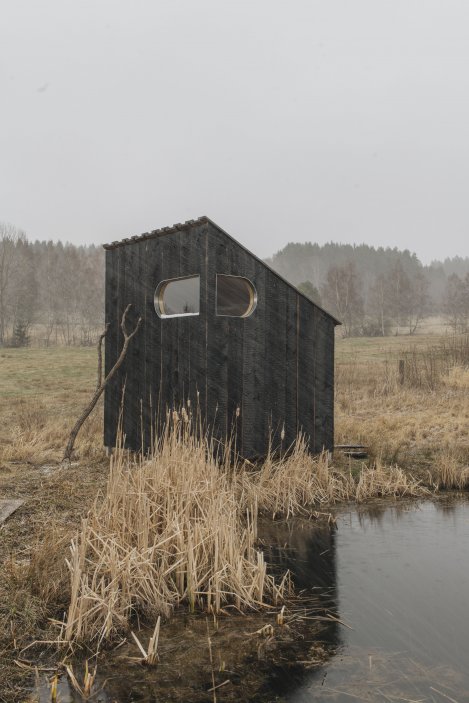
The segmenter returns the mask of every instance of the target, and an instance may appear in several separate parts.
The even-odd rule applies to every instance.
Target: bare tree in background
[[[448,278],[443,297],[443,311],[449,324],[455,333],[467,331],[469,316],[469,274],[463,279],[454,272]]]
[[[385,275],[381,273],[376,276],[368,292],[368,311],[370,315],[373,328],[375,329],[374,335],[384,337],[388,334],[390,319],[390,309],[388,295],[388,283]]]
[[[7,331],[7,327],[12,315],[12,305],[13,301],[12,288],[18,269],[18,254],[17,245],[19,241],[25,241],[26,238],[24,232],[7,223],[0,223],[0,346],[5,343]]]
[[[410,294],[407,303],[407,308],[406,312],[408,325],[409,334],[412,335],[416,332],[423,318],[428,314],[430,307],[430,298],[428,294],[429,283],[422,271],[417,271],[410,280]]]
[[[35,252],[35,262],[39,284],[39,307],[36,317],[42,336],[42,341],[47,347],[50,343],[72,345],[82,344],[89,345],[95,343],[102,328],[104,315],[104,252],[101,247],[64,245],[60,242],[37,242],[32,245]]]
[[[19,347],[27,346],[30,340],[29,333],[36,314],[38,297],[38,284],[31,245],[24,239],[19,239],[16,244],[16,251],[17,269],[11,284],[12,301],[11,305],[12,317],[12,334],[9,342],[12,346]]]
[[[58,307],[60,303],[60,299],[58,295],[58,281],[60,277],[60,269],[58,253],[58,246],[51,241],[38,244],[37,266],[38,270],[38,276],[41,283],[39,291],[40,318],[43,334],[42,343],[49,347],[55,330],[55,340],[57,343],[57,331]]]
[[[399,335],[402,327],[406,325],[408,319],[407,314],[411,292],[411,284],[409,276],[407,275],[401,262],[397,261],[386,276],[387,284],[387,291],[391,315],[395,324],[396,335]]]
[[[428,282],[422,271],[413,271],[411,276],[406,272],[401,262],[397,261],[386,276],[386,285],[389,307],[395,326],[395,334],[399,335],[403,327],[407,327],[409,335],[415,333],[424,316],[428,313],[430,300],[428,293]]]
[[[326,281],[321,290],[321,297],[326,308],[336,315],[344,327],[344,333],[347,337],[361,332],[361,327],[363,322],[364,304],[361,289],[361,282],[353,262],[349,262],[342,266],[330,266],[326,277]]]

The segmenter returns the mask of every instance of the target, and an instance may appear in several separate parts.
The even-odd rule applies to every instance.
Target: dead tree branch
[[[80,429],[95,407],[106,386],[115,374],[122,364],[127,353],[130,342],[137,332],[142,322],[142,317],[139,318],[135,327],[132,332],[128,332],[126,326],[126,318],[131,305],[130,303],[124,311],[121,322],[121,328],[124,338],[124,344],[117,360],[103,381],[102,378],[102,342],[107,333],[109,325],[107,325],[98,342],[98,384],[94,394],[89,403],[83,411],[74,426],[70,434],[63,458],[63,462],[71,460],[75,441]]]
[[[102,383],[102,343],[108,331],[109,327],[109,323],[107,323],[103,332],[99,337],[97,345],[98,358],[97,377],[97,383],[96,390],[99,389]]]

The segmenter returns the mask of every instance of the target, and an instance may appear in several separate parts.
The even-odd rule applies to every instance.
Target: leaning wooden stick
[[[102,343],[108,331],[109,327],[109,323],[107,323],[103,332],[99,337],[97,345],[98,358],[97,379],[97,385],[96,387],[97,391],[100,387],[102,382]]]
[[[142,322],[142,317],[139,318],[133,331],[128,333],[126,327],[126,316],[132,304],[128,304],[124,312],[121,321],[121,327],[124,338],[124,344],[117,360],[103,381],[102,378],[102,342],[107,333],[109,325],[107,325],[104,331],[100,336],[98,343],[98,381],[96,390],[92,398],[76,422],[70,434],[69,439],[63,457],[63,462],[68,461],[70,462],[76,438],[82,426],[96,405],[107,384],[111,379],[122,364],[126,356],[130,341],[136,334]]]

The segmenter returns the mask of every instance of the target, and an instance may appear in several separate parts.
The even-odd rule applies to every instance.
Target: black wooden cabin
[[[270,436],[274,446],[288,447],[301,430],[308,436],[311,452],[333,448],[334,352],[334,327],[338,322],[236,241],[206,216],[106,245],[106,322],[109,326],[105,342],[106,374],[116,361],[123,343],[120,322],[124,310],[130,302],[129,328],[140,315],[143,323],[132,341],[124,363],[105,391],[104,443],[109,447],[115,446],[119,412],[123,403],[123,429],[128,447],[137,450],[149,447],[169,409],[176,409],[189,400],[193,409],[198,405],[204,421],[218,439],[235,429],[237,450],[247,459],[266,454]]]

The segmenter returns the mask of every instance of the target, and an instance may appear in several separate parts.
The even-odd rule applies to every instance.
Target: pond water
[[[441,502],[386,503],[338,513],[336,528],[300,520],[264,526],[267,557],[294,572],[297,591],[302,591],[307,603],[286,629],[277,626],[274,614],[243,617],[239,615],[211,620],[204,617],[181,615],[161,627],[160,667],[151,671],[129,661],[130,655],[136,656],[135,646],[126,643],[114,656],[107,655],[99,664],[101,691],[94,700],[123,702],[134,701],[213,701],[212,681],[221,686],[216,692],[218,701],[285,701],[289,703],[375,701],[469,702],[469,502],[463,499]],[[63,677],[60,687],[62,703],[78,700]],[[268,622],[275,626],[275,636],[266,640],[253,633]],[[212,643],[212,663],[210,667],[207,643],[208,629]],[[40,701],[49,700],[46,686],[40,686]],[[312,609],[320,619],[310,619]]]
[[[354,629],[341,627],[337,650],[320,671],[315,673],[286,698],[293,703],[329,700],[345,703],[355,701],[469,701],[469,501],[451,501],[376,507],[340,514],[334,542],[337,608],[340,618]]]

